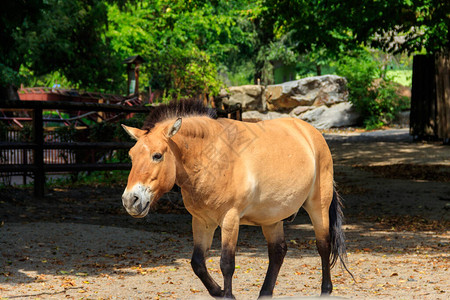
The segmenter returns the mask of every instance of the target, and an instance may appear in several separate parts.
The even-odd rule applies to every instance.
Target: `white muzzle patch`
[[[135,185],[129,190],[126,188],[122,196],[122,201],[123,205],[127,211],[130,215],[136,218],[140,218],[145,217],[148,213],[153,199],[153,194],[150,188],[146,187],[143,184],[139,183]]]

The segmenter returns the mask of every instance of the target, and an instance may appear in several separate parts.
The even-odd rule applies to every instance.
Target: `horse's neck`
[[[218,166],[217,161],[223,158],[224,153],[221,153],[220,140],[220,135],[222,131],[222,127],[220,123],[214,120],[204,117],[196,117],[184,120],[180,132],[174,136],[173,140],[176,145],[175,155],[177,159],[177,184],[187,189],[200,187],[207,188],[210,184],[211,186],[215,183],[211,181],[211,177],[216,175]]]

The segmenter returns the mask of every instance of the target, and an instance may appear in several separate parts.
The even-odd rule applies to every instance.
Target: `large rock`
[[[354,109],[350,102],[344,102],[328,107],[323,105],[311,110],[309,110],[299,116],[299,118],[309,123],[318,129],[328,129],[334,127],[344,127],[349,126],[356,125],[360,117],[360,116]]]
[[[353,108],[351,102],[344,102],[328,107],[324,105],[317,107],[303,107],[306,109],[302,112],[296,108],[290,114],[271,111],[263,113],[256,111],[248,111],[243,113],[243,121],[252,122],[282,118],[292,117],[301,119],[309,123],[319,129],[328,129],[334,127],[343,127],[356,125],[360,116]]]
[[[240,103],[242,108],[244,111],[251,110],[266,111],[265,98],[265,90],[264,86],[258,85],[242,85],[244,86],[229,87],[227,92],[224,88],[221,92],[221,96],[229,95],[223,98],[223,103],[230,105],[234,105]]]
[[[314,106],[299,106],[295,108],[290,112],[290,116],[295,117],[297,117],[305,112],[317,108]]]
[[[248,112],[243,112],[242,117],[243,121],[250,122],[257,122],[267,120],[283,118],[287,118],[291,116],[290,115],[277,112],[269,112],[271,111],[266,112],[252,111],[246,111]]]
[[[288,82],[276,85],[271,85],[267,86],[266,90],[267,108],[272,111],[289,111],[298,106],[319,106],[324,105],[328,106],[347,101],[348,97],[347,82],[345,78],[335,75],[325,75],[323,76],[316,76]]]

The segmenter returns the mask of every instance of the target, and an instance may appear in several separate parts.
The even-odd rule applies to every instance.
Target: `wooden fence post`
[[[412,92],[411,103],[410,126],[410,133],[415,140],[428,139],[443,139],[444,143],[448,143],[450,138],[450,59],[449,55],[439,54],[434,55],[414,55],[413,64]]]
[[[33,162],[35,167],[34,174],[34,196],[38,198],[44,197],[45,189],[45,180],[43,144],[44,144],[43,118],[43,111],[41,107],[33,109],[33,140],[35,147],[33,153]]]
[[[436,135],[436,126],[435,122],[436,118],[436,106],[435,81],[435,72],[434,57],[425,55],[415,55],[413,59],[413,67],[412,88],[410,122],[410,134],[417,140]]]
[[[436,64],[436,99],[437,117],[437,136],[442,139],[444,139],[444,143],[448,144],[450,139],[450,55],[440,54],[442,55],[436,55],[435,66]]]

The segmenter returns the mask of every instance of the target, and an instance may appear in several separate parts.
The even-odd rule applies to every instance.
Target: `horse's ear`
[[[136,128],[127,126],[123,124],[120,125],[124,128],[124,129],[130,136],[132,138],[136,140],[137,140],[146,133],[146,131]]]
[[[178,118],[170,128],[168,129],[167,134],[166,133],[167,138],[171,138],[178,132],[181,127],[182,123],[182,118]]]

